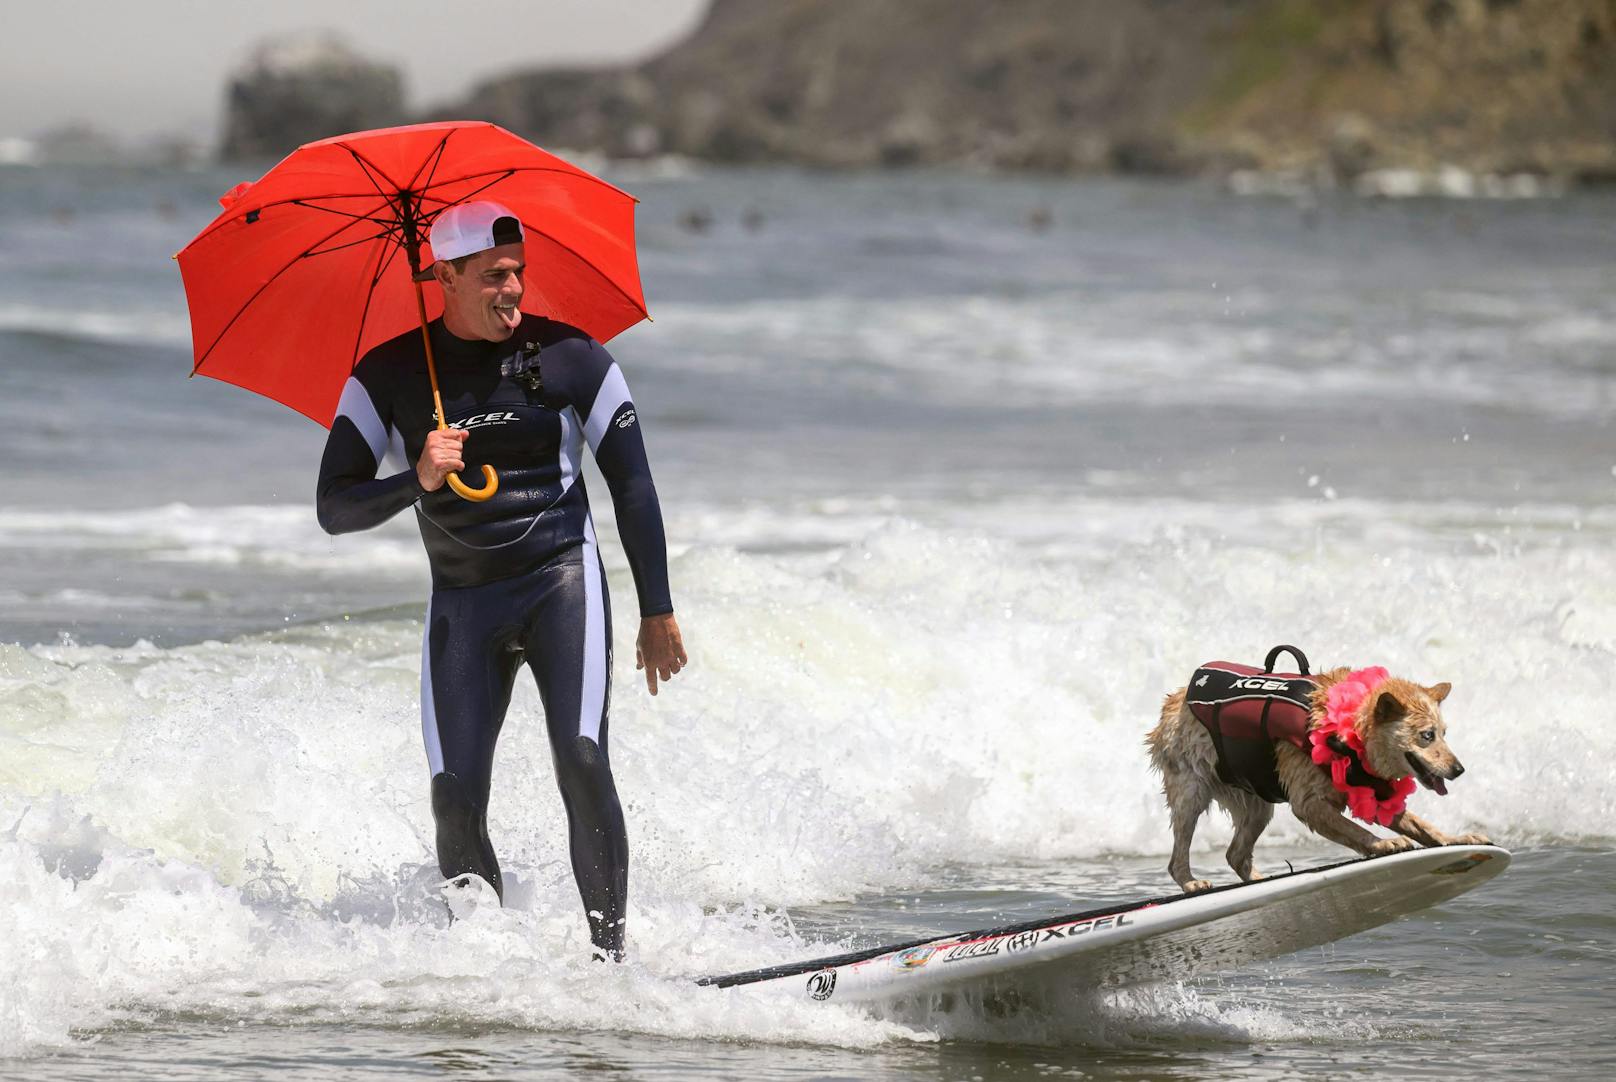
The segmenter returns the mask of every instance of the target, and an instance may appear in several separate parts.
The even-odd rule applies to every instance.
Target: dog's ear
[[[1433,701],[1437,703],[1442,703],[1451,691],[1452,685],[1448,682],[1442,682],[1425,689]]]
[[[1371,715],[1376,724],[1390,724],[1396,722],[1408,713],[1407,707],[1389,690],[1384,690],[1379,693]]]

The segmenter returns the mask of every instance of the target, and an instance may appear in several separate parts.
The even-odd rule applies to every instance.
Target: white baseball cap
[[[505,244],[522,242],[525,235],[520,219],[504,205],[491,201],[476,201],[453,205],[441,213],[430,228],[428,239],[435,261],[446,261],[461,258]],[[417,280],[427,281],[432,279],[431,267],[426,267],[416,275]]]

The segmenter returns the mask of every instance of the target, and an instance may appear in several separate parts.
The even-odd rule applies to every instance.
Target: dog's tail
[[[1144,741],[1149,750],[1152,767],[1159,772],[1165,772],[1173,729],[1179,724],[1184,707],[1187,688],[1181,688],[1165,697],[1157,725],[1147,734]]]

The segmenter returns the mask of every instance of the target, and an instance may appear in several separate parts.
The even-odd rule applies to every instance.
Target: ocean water
[[[438,901],[416,699],[426,568],[411,521],[332,540],[314,524],[311,501],[323,430],[283,408],[190,372],[185,302],[169,255],[205,222],[236,174],[1,169],[0,180],[0,799],[0,1077],[546,1078],[597,1070],[644,1078],[1169,1078],[1371,1074],[1593,1077],[1616,1069],[1607,1019],[1616,1002],[1616,726],[1616,199],[1288,203],[1190,185],[666,169],[612,174],[641,198],[642,261],[654,318],[612,343],[640,407],[667,520],[674,595],[693,665],[652,700],[626,664],[614,676],[613,756],[633,846],[628,964],[590,965],[534,690],[520,681],[497,760],[491,828],[511,879],[510,906],[449,926]],[[1444,710],[1466,777],[1413,806],[1449,830],[1483,830],[1517,854],[1505,877],[1438,909],[1319,950],[1211,979],[1091,993],[1034,1015],[906,1017],[691,987],[691,977],[1164,892],[1169,830],[1140,742],[1164,695],[1207,659],[1257,660],[1276,642],[1297,642],[1317,664],[1371,664],[1456,687]],[[1340,859],[1281,810],[1257,854],[1260,868]],[[1227,823],[1214,815],[1199,833],[1195,867],[1223,882]],[[631,593],[621,550],[606,542],[617,598]],[[632,657],[633,624],[622,620],[616,654]],[[614,538],[598,478],[596,518]]]

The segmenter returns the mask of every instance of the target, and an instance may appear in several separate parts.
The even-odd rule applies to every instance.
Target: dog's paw
[[[1192,880],[1182,885],[1183,889],[1186,894],[1198,893],[1210,889],[1213,884],[1207,880]]]
[[[1456,836],[1452,839],[1454,844],[1473,845],[1491,845],[1493,844],[1489,837],[1479,833],[1470,833]]]
[[[1366,855],[1373,857],[1387,855],[1410,850],[1416,848],[1416,843],[1411,839],[1400,836],[1378,840],[1369,847]]]

